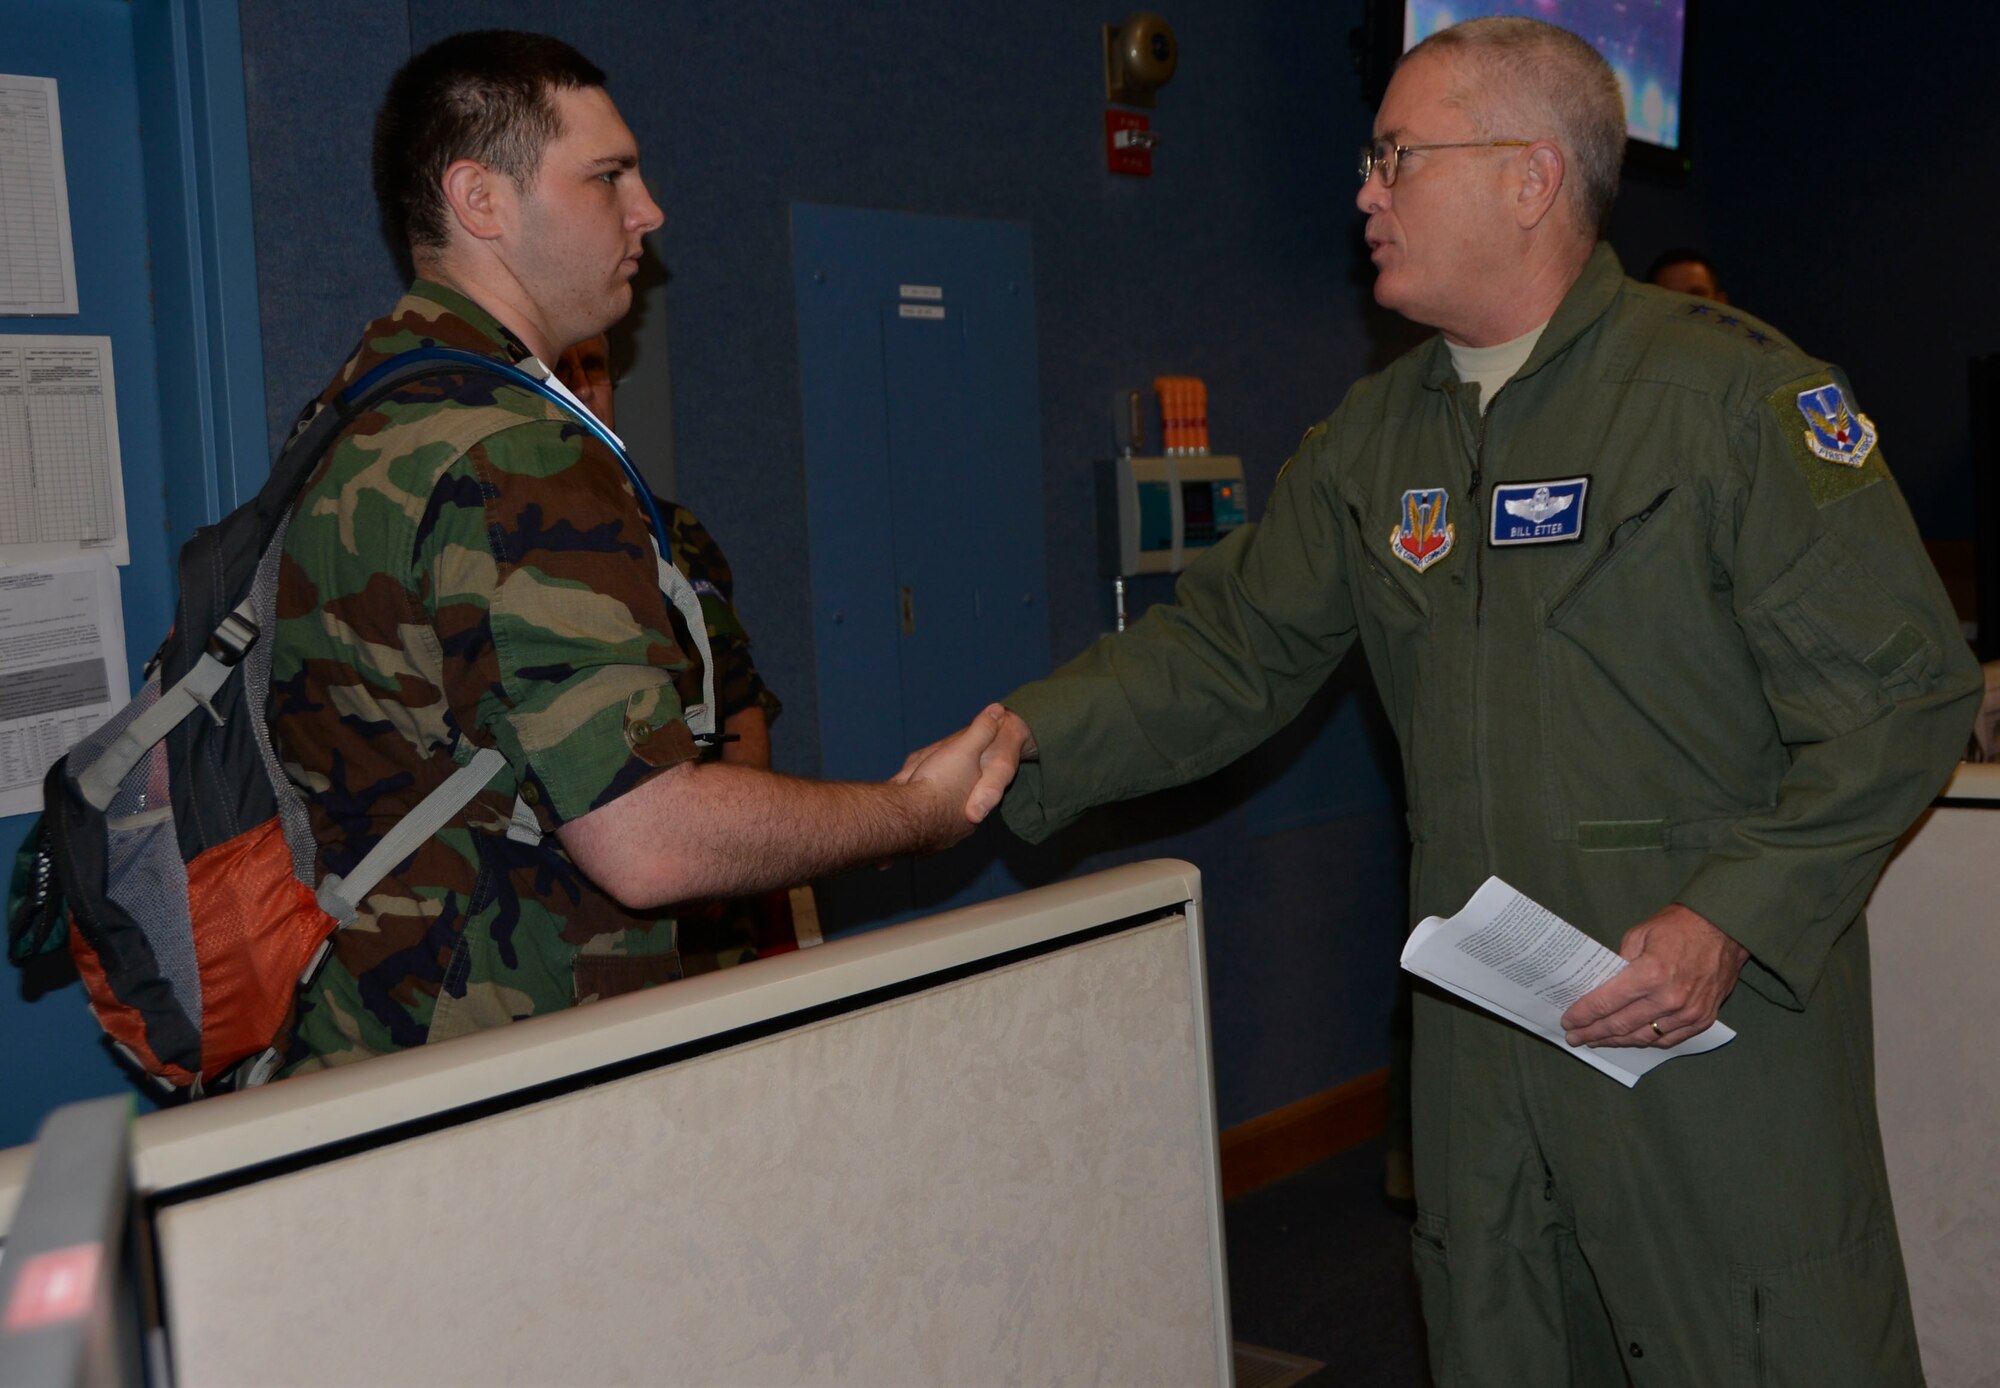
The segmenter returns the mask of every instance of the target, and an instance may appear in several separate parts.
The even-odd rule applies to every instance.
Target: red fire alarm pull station
[[[1105,115],[1105,135],[1107,166],[1110,172],[1145,177],[1152,173],[1152,153],[1158,137],[1150,131],[1150,118],[1141,114],[1107,108]]]

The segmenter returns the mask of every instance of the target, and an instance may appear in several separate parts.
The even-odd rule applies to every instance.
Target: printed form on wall
[[[56,81],[51,78],[0,74],[0,315],[49,315],[78,313],[78,304]]]
[[[131,696],[117,572],[106,555],[68,559],[38,568],[0,567],[0,815],[28,813],[42,809],[42,780],[55,760],[127,703]]]
[[[0,335],[0,566],[43,564],[79,554],[105,553],[120,565],[129,561],[111,346],[108,336]]]

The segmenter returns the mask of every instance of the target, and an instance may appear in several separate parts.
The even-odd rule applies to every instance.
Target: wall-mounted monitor
[[[1371,0],[1367,19],[1356,40],[1370,100],[1378,103],[1396,57],[1437,31],[1464,20],[1495,15],[1520,15],[1559,25],[1584,37],[1611,65],[1625,97],[1630,159],[1635,163],[1685,174],[1688,168],[1688,68],[1693,0]]]

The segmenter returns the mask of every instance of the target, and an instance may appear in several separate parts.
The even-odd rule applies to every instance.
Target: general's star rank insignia
[[[1446,556],[1453,548],[1456,527],[1447,523],[1448,495],[1444,488],[1405,490],[1402,499],[1403,521],[1389,533],[1390,548],[1396,558],[1421,573]]]
[[[1868,417],[1851,410],[1839,385],[1830,383],[1800,392],[1797,396],[1798,409],[1808,425],[1803,438],[1811,452],[1826,461],[1853,468],[1861,467],[1876,444],[1877,432]]]

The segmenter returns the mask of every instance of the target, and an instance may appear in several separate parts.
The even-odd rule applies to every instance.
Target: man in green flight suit
[[[356,418],[302,492],[283,545],[269,710],[276,747],[308,804],[320,874],[343,873],[477,748],[498,748],[507,763],[483,791],[379,884],[302,996],[285,1055],[292,1074],[443,1039],[675,978],[682,972],[669,902],[778,888],[847,865],[948,845],[970,831],[964,806],[1001,711],[992,707],[929,773],[884,784],[818,783],[698,758],[698,737],[707,735],[696,605],[667,563],[614,453],[567,408],[479,371],[417,379]],[[569,345],[601,332],[627,311],[644,238],[663,220],[640,175],[637,145],[603,87],[604,73],[566,45],[542,35],[487,30],[450,37],[412,58],[393,79],[375,130],[375,186],[387,226],[409,245],[417,279],[393,312],[371,324],[324,399],[396,353],[433,344],[476,353],[541,374]]]
[[[1739,1035],[1721,1050],[1668,1063],[1630,1090],[1487,1012],[1432,991],[1417,997],[1414,1073],[1417,1268],[1437,1381],[1522,1388],[1749,1383],[1896,1388],[1922,1381],[1875,1114],[1865,900],[1893,844],[1939,787],[1964,743],[1981,681],[1877,444],[1842,375],[1746,314],[1628,281],[1602,236],[1623,158],[1623,104],[1609,67],[1573,34],[1511,17],[1445,29],[1404,58],[1384,98],[1360,173],[1377,300],[1440,334],[1353,390],[1282,471],[1267,512],[1186,572],[1175,601],[1014,695],[968,813],[986,814],[1022,759],[1004,814],[1022,835],[1039,840],[1089,806],[1207,775],[1284,725],[1354,643],[1361,644],[1401,744],[1413,847],[1412,918],[1453,913],[1494,873],[1620,952],[1629,965],[1565,1013],[1572,1045],[1673,1046],[1722,1017]]]

